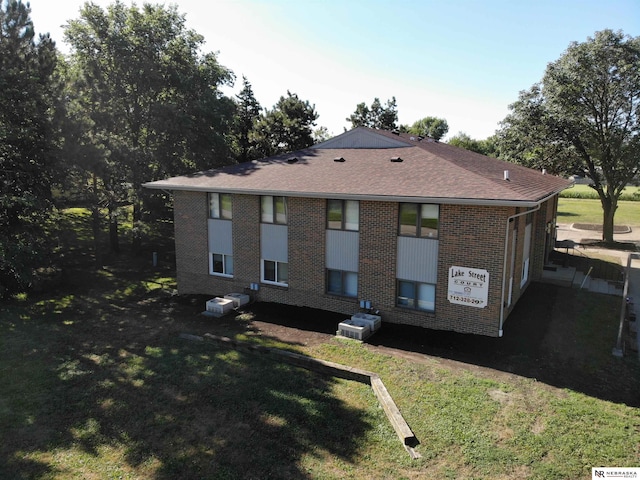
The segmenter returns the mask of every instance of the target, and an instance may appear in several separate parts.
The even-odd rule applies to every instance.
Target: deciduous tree
[[[497,156],[497,150],[495,137],[493,136],[483,140],[478,140],[474,139],[464,132],[459,132],[458,134],[450,138],[447,142],[449,144],[485,155],[494,157]]]
[[[213,53],[200,53],[204,37],[185,27],[185,19],[174,6],[144,4],[141,9],[117,1],[104,10],[95,4],[85,3],[78,19],[70,21],[65,34],[72,49],[71,60],[73,68],[79,71],[75,91],[92,125],[91,141],[102,145],[104,156],[101,184],[108,189],[109,206],[114,209],[124,202],[133,204],[133,232],[134,248],[139,246],[142,223],[143,200],[148,193],[140,187],[143,182],[198,169],[229,163],[232,159],[228,141],[234,108],[233,101],[221,94],[219,87],[233,80],[232,72],[220,65]],[[110,216],[112,231],[112,248],[117,249],[117,213]]]
[[[521,94],[519,100],[511,106],[512,113],[504,120],[501,134],[501,151],[510,150],[509,156],[523,162],[534,160],[541,162],[550,157],[558,159],[558,171],[562,162],[565,171],[573,168],[576,158],[585,173],[592,181],[603,207],[603,241],[612,242],[614,221],[618,200],[624,188],[640,171],[640,37],[632,37],[605,29],[582,43],[573,42],[558,60],[549,64],[541,83]],[[523,145],[518,152],[517,144]]]
[[[447,121],[444,119],[431,116],[428,116],[413,123],[411,127],[408,128],[408,133],[414,134],[420,136],[433,138],[434,140],[439,141],[448,132],[449,128]]]

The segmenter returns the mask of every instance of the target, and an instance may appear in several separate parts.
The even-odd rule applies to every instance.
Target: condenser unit
[[[206,302],[206,311],[212,314],[220,316],[225,314],[234,308],[233,300],[225,298],[217,297]]]
[[[372,333],[378,330],[381,326],[381,316],[362,312],[352,315],[351,319],[363,322],[369,326]]]
[[[232,300],[234,307],[235,308],[236,308],[240,307],[249,303],[250,299],[249,295],[241,293],[229,293],[224,296],[225,300],[226,299]]]
[[[368,324],[359,320],[355,320],[351,318],[339,323],[338,328],[338,335],[345,337],[360,340],[364,340],[372,333]]]

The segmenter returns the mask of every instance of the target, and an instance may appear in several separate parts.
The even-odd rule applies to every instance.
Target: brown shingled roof
[[[314,147],[288,154],[144,184],[151,189],[212,191],[331,198],[361,198],[418,201],[441,203],[534,204],[572,184],[567,180],[442,143],[406,134],[398,134],[359,127]],[[377,148],[365,148],[375,136]],[[384,148],[380,148],[386,138],[394,140]],[[348,145],[348,148],[329,148],[333,145]],[[504,180],[505,170],[509,170],[509,180]],[[343,162],[333,160],[342,157]],[[358,134],[363,140],[358,143]]]

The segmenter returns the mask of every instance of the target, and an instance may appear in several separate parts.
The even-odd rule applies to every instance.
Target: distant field
[[[574,185],[574,187],[567,189],[560,193],[560,198],[569,198],[592,199],[598,200],[598,195],[595,190],[587,185]],[[634,186],[627,186],[624,190],[620,200],[631,201],[640,201],[640,187]]]
[[[559,198],[558,213],[558,223],[592,223],[601,224],[603,221],[603,211],[599,200],[591,199],[563,198]],[[614,222],[617,225],[629,225],[640,226],[640,203],[632,201],[620,201],[615,215]]]

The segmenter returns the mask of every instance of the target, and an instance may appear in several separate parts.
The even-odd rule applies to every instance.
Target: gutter
[[[467,198],[456,198],[413,196],[363,194],[320,192],[308,192],[259,189],[215,188],[200,186],[183,186],[167,184],[158,184],[154,182],[148,182],[141,185],[145,188],[161,190],[171,190],[197,192],[208,192],[231,193],[251,195],[266,195],[311,198],[376,201],[422,203],[432,203],[452,205],[460,205],[514,207],[533,207],[538,206],[552,196],[567,188],[566,186],[541,199],[533,200],[510,200]]]
[[[552,196],[552,195],[546,197],[538,203],[536,207],[532,209],[509,216],[506,222],[503,265],[502,286],[501,293],[499,333],[499,337],[503,336],[504,313],[506,308],[504,304],[505,300],[506,276],[507,271],[506,269],[508,257],[508,246],[510,225],[511,221],[518,217],[540,210],[542,203]]]

